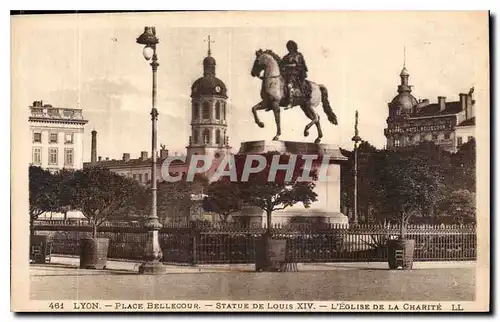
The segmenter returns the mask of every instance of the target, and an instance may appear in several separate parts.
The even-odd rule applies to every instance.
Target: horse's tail
[[[335,114],[332,109],[328,100],[328,93],[327,88],[323,85],[319,85],[319,87],[321,94],[322,103],[323,109],[327,116],[329,121],[333,124],[336,125],[338,124],[336,115]]]

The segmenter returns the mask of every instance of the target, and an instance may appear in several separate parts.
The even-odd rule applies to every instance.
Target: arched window
[[[223,120],[226,120],[226,103],[224,103],[222,104],[223,116]]]
[[[193,130],[193,142],[194,144],[198,144],[199,140],[199,131],[197,130]]]
[[[203,143],[205,144],[209,144],[210,142],[210,133],[209,129],[205,129],[203,132]]]
[[[220,119],[221,115],[221,106],[220,102],[216,102],[215,107],[215,117],[218,121]]]
[[[195,120],[199,119],[200,113],[200,107],[199,103],[195,103],[194,105],[193,103],[193,119]]]
[[[203,119],[209,119],[210,117],[210,106],[208,102],[204,102],[203,105],[202,115]]]
[[[219,129],[217,129],[215,133],[215,142],[216,144],[220,144],[221,142],[221,133]]]

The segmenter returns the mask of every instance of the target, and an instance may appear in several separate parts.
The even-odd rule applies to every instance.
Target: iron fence
[[[291,225],[277,225],[272,228],[272,239],[283,239],[287,241],[286,253],[289,258],[296,262],[378,262],[387,260],[386,240],[398,237],[400,229],[397,225],[360,225],[354,226],[293,224]],[[163,262],[192,264],[225,263],[254,263],[256,245],[266,231],[265,227],[258,225],[243,225],[235,223],[221,224],[213,224],[201,223],[186,225],[172,223],[163,227],[160,231],[160,243],[163,253]],[[414,225],[407,227],[407,238],[415,239],[415,261],[448,261],[475,260],[477,244],[476,227],[471,225]],[[98,237],[105,237],[110,239],[108,254],[110,258],[133,259],[142,259],[147,238],[147,231],[139,225],[118,225],[108,224],[99,228]],[[91,226],[85,223],[65,225],[60,223],[56,225],[40,224],[36,222],[34,227],[37,234],[49,234],[53,247],[53,253],[79,255],[79,240],[91,233]]]

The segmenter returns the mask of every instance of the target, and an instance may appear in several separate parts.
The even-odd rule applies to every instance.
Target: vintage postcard
[[[12,312],[454,312],[489,311],[490,267],[490,160],[489,12],[481,11],[332,12],[182,12],[13,15],[11,19],[12,139]]]

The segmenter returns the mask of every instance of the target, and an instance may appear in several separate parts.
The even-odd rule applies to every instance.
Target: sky
[[[324,134],[323,141],[351,150],[355,111],[359,110],[359,129],[361,137],[380,149],[384,147],[385,139],[383,132],[388,114],[387,104],[396,94],[400,71],[405,60],[416,99],[429,98],[431,102],[437,101],[437,96],[446,96],[448,101],[458,100],[458,94],[475,86],[476,101],[484,106],[488,99],[488,28],[487,14],[477,12],[395,12],[253,13],[204,13],[109,14],[49,15],[12,18],[12,71],[13,109],[25,109],[27,118],[29,107],[35,99],[60,107],[81,108],[87,121],[84,137],[84,161],[90,161],[90,133],[94,128],[98,133],[98,156],[120,159],[123,153],[131,153],[132,158],[140,156],[140,151],[150,151],[151,68],[142,56],[142,47],[135,42],[146,26],[155,26],[160,42],[157,47],[159,63],[158,76],[158,143],[165,144],[172,153],[184,154],[190,131],[191,104],[190,91],[192,83],[203,74],[202,61],[207,54],[207,35],[212,37],[212,55],[217,61],[217,77],[224,81],[228,89],[229,141],[236,153],[242,141],[271,140],[276,131],[272,112],[259,112],[266,128],[260,129],[253,121],[251,107],[259,101],[261,81],[249,75],[257,49],[271,49],[280,55],[286,54],[286,42],[291,39],[296,41],[308,64],[310,80],[328,87],[330,103],[338,118],[338,127],[328,123],[320,106],[319,110]],[[282,113],[282,140],[313,141],[316,136],[315,126],[307,139],[301,134],[308,120],[298,107]]]

